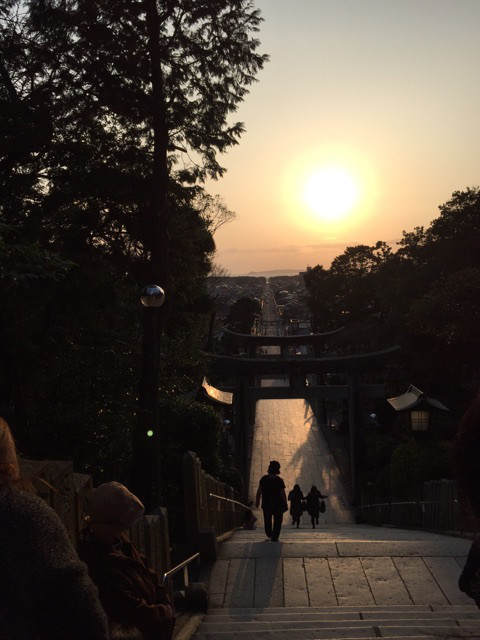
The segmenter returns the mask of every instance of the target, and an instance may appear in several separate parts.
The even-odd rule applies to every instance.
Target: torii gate
[[[234,391],[234,416],[235,440],[246,470],[247,466],[247,440],[250,427],[254,420],[254,411],[257,399],[306,398],[316,409],[320,400],[337,400],[344,399],[348,401],[349,449],[351,491],[355,503],[357,494],[357,468],[355,456],[356,430],[356,416],[359,396],[373,398],[385,397],[384,384],[363,384],[359,382],[359,375],[378,366],[399,350],[400,346],[394,346],[378,351],[347,355],[325,355],[325,340],[343,329],[328,332],[308,335],[284,336],[262,336],[236,333],[226,330],[233,340],[233,344],[241,347],[245,355],[223,355],[208,353],[211,369],[217,374],[228,376],[234,375],[237,381]],[[323,375],[327,373],[344,373],[347,378],[347,385],[306,385],[306,375],[311,374]],[[255,387],[255,377],[267,375],[289,376],[290,387]],[[288,347],[296,345],[311,345],[314,355],[288,356]],[[273,345],[280,346],[280,355],[257,356],[259,348]]]

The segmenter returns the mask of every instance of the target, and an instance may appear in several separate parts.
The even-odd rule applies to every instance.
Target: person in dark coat
[[[78,556],[58,515],[39,497],[23,489],[14,441],[6,421],[0,418],[0,639],[8,640],[109,640],[107,617],[100,603],[97,590],[88,575],[87,569]]]
[[[306,498],[306,504],[308,513],[311,517],[312,528],[315,528],[315,524],[319,524],[320,504],[320,500],[329,497],[325,495],[322,495],[314,484]]]
[[[87,526],[83,533],[79,548],[80,556],[88,566],[91,577],[98,587],[101,601],[110,621],[113,640],[117,637],[147,640],[171,640],[175,621],[173,607],[164,588],[160,583],[157,573],[149,568],[146,560],[129,540],[126,533],[128,529],[143,513],[144,509],[141,501],[123,485],[115,482],[101,484],[94,491],[88,506]]]
[[[267,475],[264,475],[260,480],[256,496],[256,507],[258,508],[261,500],[264,518],[265,534],[274,542],[278,541],[281,529],[283,517],[283,513],[288,510],[288,505],[285,490],[285,484],[283,480],[280,476],[280,463],[274,460],[270,462]]]
[[[303,494],[299,485],[295,484],[293,489],[289,492],[288,499],[290,502],[290,512],[292,519],[292,524],[296,524],[299,529],[300,520],[303,512],[303,507],[302,505],[304,498]]]
[[[475,537],[470,549],[466,563],[459,579],[459,588],[475,601],[476,605],[480,608],[480,533],[477,526],[480,521],[480,474],[479,470],[480,448],[480,392],[476,397],[467,410],[459,424],[454,444],[455,464],[460,497],[465,504],[466,510],[472,517],[472,521],[477,528]]]

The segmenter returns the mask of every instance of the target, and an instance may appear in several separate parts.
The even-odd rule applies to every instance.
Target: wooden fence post
[[[212,560],[216,558],[217,550],[217,537],[239,525],[244,513],[240,514],[240,510],[231,503],[214,498],[210,498],[208,494],[213,493],[221,497],[234,498],[234,492],[231,487],[207,474],[201,467],[201,463],[195,453],[189,451],[184,455],[183,465],[184,506],[186,517],[186,529],[192,551],[200,551],[205,558]]]
[[[440,510],[439,529],[446,531],[450,529],[451,525],[451,490],[450,481],[443,479],[439,481],[439,492]]]
[[[75,488],[74,501],[75,527],[75,536],[74,541],[76,545],[78,544],[80,535],[85,523],[84,519],[86,514],[86,507],[89,495],[93,488],[93,481],[91,475],[75,473],[73,475],[74,490]]]
[[[201,504],[201,499],[199,481],[199,461],[196,455],[192,452],[188,451],[183,455],[183,474],[184,496],[184,503],[187,537],[193,549],[198,546],[199,533],[201,528],[201,516],[200,512]]]

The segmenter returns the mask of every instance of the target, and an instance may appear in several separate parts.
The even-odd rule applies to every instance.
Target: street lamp
[[[154,284],[152,285],[148,285],[144,287],[141,293],[140,300],[143,306],[153,308],[159,308],[164,304],[165,300],[165,291],[159,286]]]
[[[148,511],[158,505],[161,490],[158,469],[159,464],[156,444],[159,440],[159,427],[158,394],[160,354],[159,320],[158,311],[165,301],[165,293],[161,286],[154,284],[148,284],[141,290],[140,301],[143,307],[142,322],[142,350],[141,367],[139,388],[138,419],[132,442],[132,483],[134,492],[141,497]]]

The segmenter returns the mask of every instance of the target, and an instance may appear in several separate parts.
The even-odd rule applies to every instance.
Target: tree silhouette
[[[217,156],[239,141],[244,124],[229,121],[267,57],[257,53],[260,16],[250,0],[106,0],[46,0],[35,2],[9,0],[0,6],[0,128],[1,132],[0,173],[2,222],[20,227],[22,235],[83,267],[98,256],[141,285],[156,281],[167,289],[167,306],[161,314],[145,314],[143,320],[144,351],[153,357],[144,359],[136,448],[146,452],[145,427],[156,422],[160,332],[177,331],[179,307],[202,295],[197,283],[208,271],[214,246],[211,235],[217,223],[230,215],[217,201],[217,214],[211,215],[215,203],[201,204],[201,182],[208,176],[216,178],[224,173]]]

